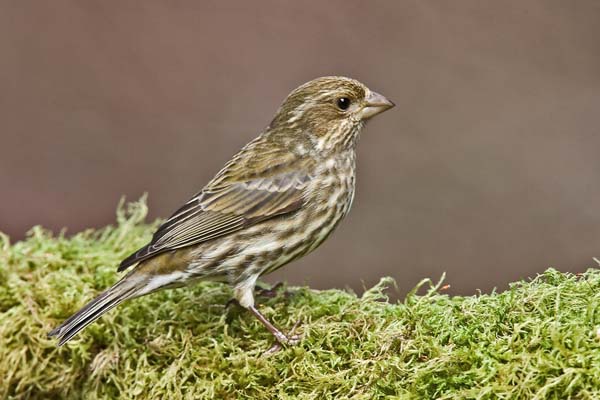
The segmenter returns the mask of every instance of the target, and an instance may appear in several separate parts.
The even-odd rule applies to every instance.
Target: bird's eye
[[[350,104],[351,103],[349,98],[345,97],[342,97],[337,99],[337,104],[338,108],[342,110],[346,110],[349,108]]]

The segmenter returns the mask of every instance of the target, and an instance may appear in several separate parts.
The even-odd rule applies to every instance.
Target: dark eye
[[[340,97],[342,98],[337,99],[337,105],[339,109],[343,110],[347,110],[349,107],[351,102],[349,98],[345,97]]]

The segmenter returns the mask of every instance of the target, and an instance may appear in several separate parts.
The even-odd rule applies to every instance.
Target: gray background
[[[207,182],[229,157],[264,128],[289,90],[320,75],[340,74],[357,78],[395,101],[398,107],[370,122],[359,143],[358,189],[352,213],[330,240],[316,252],[270,277],[320,288],[371,285],[384,275],[396,277],[403,293],[424,277],[438,278],[444,270],[454,293],[472,293],[478,288],[486,291],[553,266],[566,271],[580,271],[595,264],[591,258],[600,254],[600,1],[398,1],[258,2],[0,1],[0,229],[18,240],[36,223],[58,231],[63,225],[72,233],[87,227],[98,227],[114,221],[114,209],[122,194],[133,200],[148,191],[151,218],[167,216]]]

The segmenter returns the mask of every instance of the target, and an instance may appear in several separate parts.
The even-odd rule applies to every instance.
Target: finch
[[[255,308],[254,291],[257,279],[314,250],[327,238],[349,211],[354,197],[356,148],[359,135],[367,120],[394,106],[392,102],[355,80],[344,77],[321,77],[303,84],[288,95],[267,128],[233,157],[205,187],[180,208],[157,229],[150,242],[122,261],[117,271],[131,270],[121,279],[48,334],[59,338],[59,347],[111,309],[128,300],[163,289],[179,287],[202,280],[214,280],[228,283],[233,289],[234,299],[253,314],[272,333],[279,344],[295,343],[297,338],[284,334]]]

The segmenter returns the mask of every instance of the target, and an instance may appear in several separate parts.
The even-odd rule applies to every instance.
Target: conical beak
[[[366,104],[360,112],[361,119],[366,120],[371,118],[376,115],[381,113],[395,106],[395,104],[382,95],[378,93],[371,91],[366,99]]]

